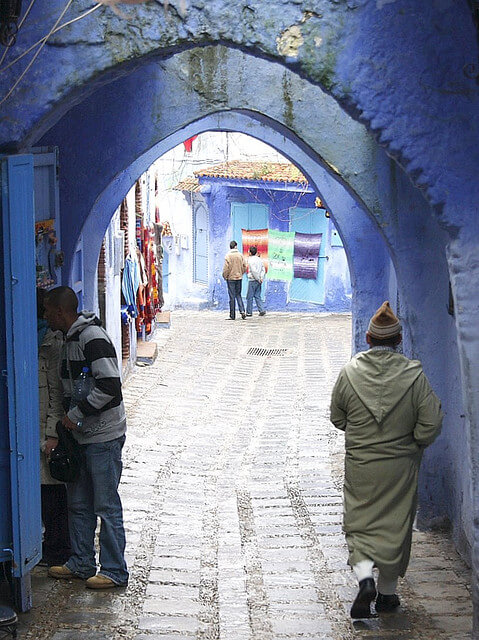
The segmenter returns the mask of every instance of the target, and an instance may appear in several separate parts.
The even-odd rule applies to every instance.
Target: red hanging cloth
[[[186,152],[191,153],[192,151],[192,146],[193,142],[198,136],[196,135],[184,141],[183,143]]]

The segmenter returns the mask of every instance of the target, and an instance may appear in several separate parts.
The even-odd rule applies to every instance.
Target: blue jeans
[[[230,317],[235,320],[235,300],[236,302],[240,313],[244,313],[244,304],[241,295],[242,283],[242,280],[227,280],[230,308]]]
[[[263,303],[261,299],[261,283],[255,280],[249,280],[248,283],[247,299],[246,314],[252,314],[253,308],[253,297],[255,301],[258,311],[261,312],[264,310]]]
[[[66,564],[67,568],[84,579],[96,575],[96,568],[94,542],[97,518],[101,519],[99,540],[100,546],[100,573],[120,585],[127,585],[129,575],[124,557],[125,541],[122,506],[118,490],[122,469],[121,452],[126,436],[108,442],[83,445],[84,458],[78,480],[67,484],[69,519],[72,553]]]

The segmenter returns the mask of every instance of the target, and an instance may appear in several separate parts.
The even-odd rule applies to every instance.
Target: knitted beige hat
[[[374,338],[381,340],[393,337],[401,333],[402,329],[400,322],[390,307],[389,301],[385,301],[372,317],[369,324],[368,333]]]

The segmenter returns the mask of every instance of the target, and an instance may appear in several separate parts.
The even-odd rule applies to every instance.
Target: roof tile
[[[270,182],[277,182],[296,183],[307,185],[308,183],[307,179],[295,165],[291,163],[257,162],[235,161],[231,161],[202,169],[194,172],[196,177],[203,177],[224,178],[244,180],[258,180]]]
[[[198,179],[196,177],[190,176],[181,181],[173,187],[173,191],[174,190],[193,192],[200,192],[200,187]]]

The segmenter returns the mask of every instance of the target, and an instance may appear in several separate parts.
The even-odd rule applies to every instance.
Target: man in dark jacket
[[[66,414],[63,419],[63,425],[70,430],[83,449],[84,455],[79,479],[67,485],[72,551],[72,555],[64,565],[50,567],[49,574],[52,578],[65,579],[77,578],[85,579],[87,588],[100,589],[127,586],[128,573],[124,557],[125,541],[122,507],[118,489],[122,469],[121,452],[125,440],[126,422],[117,357],[113,344],[94,313],[77,311],[78,300],[74,291],[68,287],[57,287],[48,293],[44,302],[46,319],[51,329],[63,331],[65,338],[62,354],[60,373],[62,380]],[[73,385],[86,367],[93,380],[91,389],[86,397],[72,404]],[[101,520],[100,538],[100,572],[96,572],[94,540],[98,516]]]

